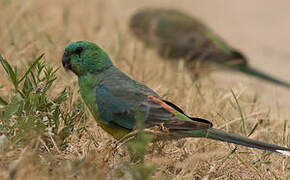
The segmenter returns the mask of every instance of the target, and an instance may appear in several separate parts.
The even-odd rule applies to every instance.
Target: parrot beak
[[[71,70],[71,60],[68,53],[67,52],[66,50],[63,55],[62,60],[63,67],[67,70]]]

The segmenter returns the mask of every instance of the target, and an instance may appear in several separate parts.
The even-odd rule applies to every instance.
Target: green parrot
[[[141,112],[144,117],[144,123],[147,129],[159,129],[162,135],[174,138],[197,137],[201,137],[238,144],[249,147],[281,153],[290,156],[290,149],[288,148],[261,142],[213,128],[212,122],[199,118],[193,118],[188,116],[177,106],[161,97],[154,91],[143,84],[133,80],[114,66],[108,55],[98,46],[94,43],[82,41],[77,41],[66,46],[62,59],[62,63],[65,69],[69,70],[78,76],[78,81],[80,89],[80,93],[87,106],[96,120],[99,126],[118,140],[136,130],[136,121],[135,116],[136,112]]]
[[[169,9],[142,9],[132,16],[129,26],[134,35],[150,47],[154,47],[158,52],[160,56],[169,59],[178,59],[182,58],[185,59],[185,66],[190,70],[195,69],[196,71],[195,65],[197,61],[202,62],[203,67],[208,67],[208,64],[215,64],[224,66],[259,78],[285,87],[290,88],[290,84],[286,82],[281,81],[255,69],[250,67],[245,56],[240,52],[232,48],[228,45],[217,35],[210,30],[207,26],[197,19],[194,18],[177,10]]]

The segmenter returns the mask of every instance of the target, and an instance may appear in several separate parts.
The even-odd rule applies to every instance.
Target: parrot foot
[[[133,131],[128,134],[124,136],[116,142],[115,143],[115,147],[112,148],[107,154],[106,159],[105,157],[105,162],[107,162],[112,155],[114,155],[121,146],[125,144],[129,141],[133,139],[137,135],[138,131],[139,130],[135,130]]]
[[[124,136],[115,143],[115,147],[112,148],[108,153],[107,157],[111,157],[119,148],[131,140],[135,138],[138,132],[138,130],[135,130],[131,132]],[[168,136],[169,130],[165,127],[164,126],[162,122],[159,126],[155,126],[151,128],[144,129],[143,131],[146,133],[148,133],[153,134],[158,136],[162,136],[167,134]],[[105,159],[107,159],[106,157]]]
[[[105,162],[108,162],[109,159],[114,156],[114,155],[121,146],[125,144],[129,141],[133,139],[137,133],[136,129],[135,131],[133,131],[130,133],[126,135],[117,141],[115,142],[114,143],[113,147],[111,148],[104,159]]]
[[[135,130],[131,132],[124,136],[120,139],[117,141],[117,148],[118,148],[135,137],[137,135],[138,131],[139,130]]]

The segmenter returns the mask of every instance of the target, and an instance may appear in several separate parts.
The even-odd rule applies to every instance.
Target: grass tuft
[[[48,92],[57,78],[56,73],[58,69],[45,64],[42,60],[44,54],[42,54],[33,61],[24,72],[23,75],[18,74],[18,67],[12,67],[6,60],[1,57],[0,61],[5,71],[7,76],[13,84],[12,89],[10,89],[10,94],[6,97],[0,97],[2,106],[0,115],[1,121],[1,132],[7,136],[12,142],[17,144],[26,142],[32,139],[42,138],[44,136],[48,135],[53,137],[53,139],[61,140],[62,144],[74,129],[75,122],[76,118],[80,122],[84,120],[84,108],[81,101],[79,100],[72,104],[72,109],[65,109],[68,102],[70,88],[66,88],[54,97],[50,96]]]

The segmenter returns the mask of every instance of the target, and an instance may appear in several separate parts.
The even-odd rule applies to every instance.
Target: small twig
[[[48,153],[52,156],[52,155],[49,149],[44,141],[39,137],[39,141],[43,144]]]
[[[61,154],[61,152],[58,147],[53,138],[51,135],[50,131],[48,134],[50,138],[58,153]]]

